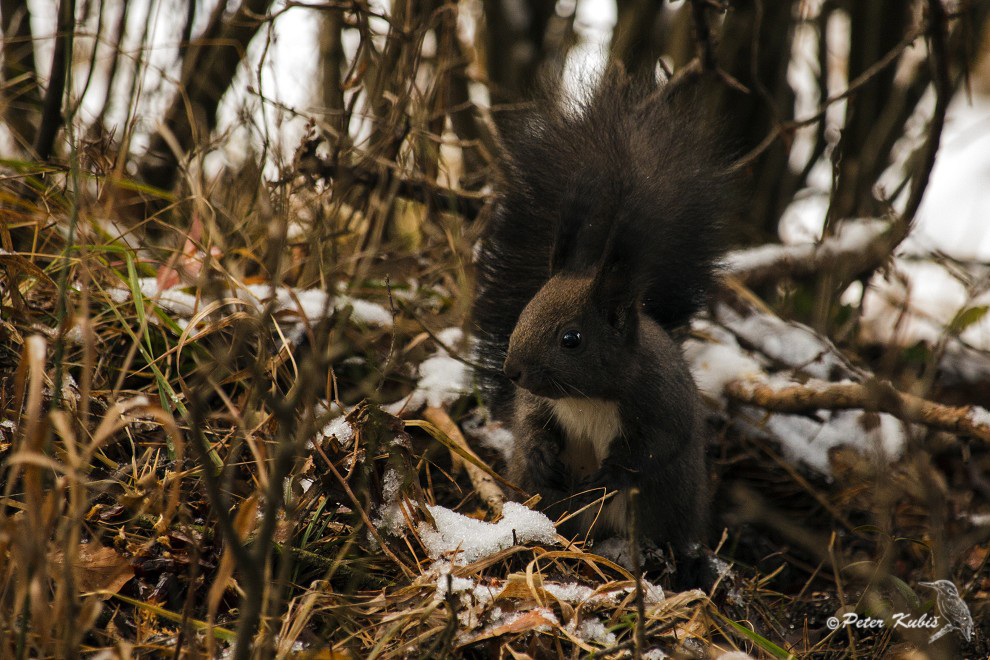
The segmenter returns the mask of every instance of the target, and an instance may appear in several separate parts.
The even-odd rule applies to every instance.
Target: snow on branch
[[[816,244],[778,245],[767,245],[731,252],[725,259],[725,272],[748,286],[753,286],[787,277],[809,276],[824,270],[846,274],[854,274],[865,268],[871,268],[885,257],[890,247],[886,238],[892,226],[888,221],[876,219],[848,220],[839,225],[835,234]]]
[[[684,352],[700,390],[726,414],[732,405],[732,422],[744,431],[779,443],[785,457],[795,464],[801,463],[827,476],[830,472],[830,450],[837,446],[851,446],[867,454],[877,454],[891,461],[901,454],[914,424],[990,440],[990,412],[977,406],[953,408],[900,392],[888,383],[880,383],[872,373],[851,363],[836,345],[806,325],[782,319],[746,293],[745,287],[725,287],[721,300],[713,306],[710,320],[698,319],[693,325],[691,338],[684,342]]]
[[[831,410],[858,409],[888,413],[906,421],[953,433],[970,435],[990,443],[990,411],[978,406],[947,406],[896,390],[890,383],[873,380],[866,383],[828,383],[820,381],[810,381],[803,385],[789,385],[777,387],[767,381],[731,381],[725,388],[726,395],[735,401],[782,413],[809,413],[820,409]]]

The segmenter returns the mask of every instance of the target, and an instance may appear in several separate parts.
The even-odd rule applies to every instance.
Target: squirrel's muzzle
[[[506,377],[516,386],[539,396],[554,398],[560,395],[550,384],[546,378],[542,376],[543,369],[511,353],[503,364],[503,371]]]
[[[518,383],[522,375],[522,369],[520,364],[512,356],[508,356],[503,365],[503,371],[507,378],[514,383]]]

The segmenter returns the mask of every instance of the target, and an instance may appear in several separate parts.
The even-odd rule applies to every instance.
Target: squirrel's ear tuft
[[[573,249],[578,229],[578,223],[572,222],[568,222],[561,220],[556,224],[552,246],[550,262],[550,274],[554,275],[564,270],[573,256]]]

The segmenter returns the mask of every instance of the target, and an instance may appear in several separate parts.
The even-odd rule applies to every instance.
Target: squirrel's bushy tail
[[[478,375],[487,400],[496,416],[503,418],[512,399],[512,384],[500,374],[509,339],[524,307],[551,276],[551,262],[580,273],[591,273],[607,256],[604,251],[621,254],[621,267],[626,271],[646,314],[668,329],[685,324],[702,303],[711,286],[723,246],[722,230],[731,183],[712,118],[705,116],[690,89],[672,92],[649,81],[632,81],[622,72],[611,70],[584,101],[562,102],[558,93],[547,94],[531,108],[499,123],[503,150],[496,203],[477,255],[477,290],[473,313],[479,360],[485,368]]]

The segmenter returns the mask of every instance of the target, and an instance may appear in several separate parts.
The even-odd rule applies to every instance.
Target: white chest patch
[[[621,421],[617,402],[597,399],[573,398],[553,399],[551,405],[554,415],[565,433],[566,447],[562,457],[574,475],[580,478],[591,474],[596,471],[607,456],[612,442],[622,434]],[[582,525],[587,529],[594,529],[601,533],[618,533],[626,528],[627,497],[625,493],[617,493],[602,508],[592,507],[581,516]]]
[[[622,433],[618,402],[595,399],[573,398],[553,399],[551,404],[555,416],[565,433],[567,439],[568,453],[584,454],[589,450],[596,470],[607,455],[612,441]]]

